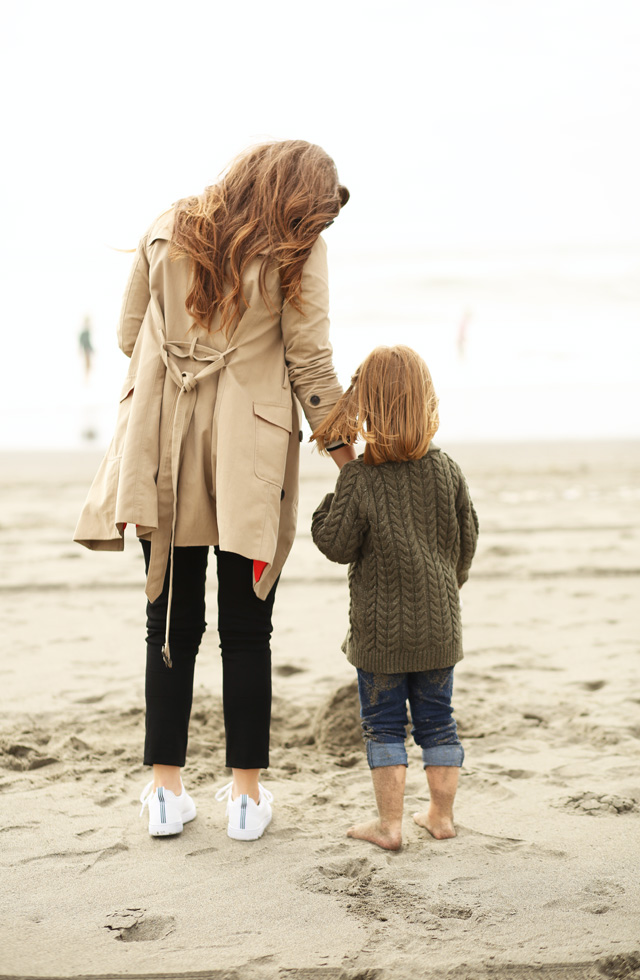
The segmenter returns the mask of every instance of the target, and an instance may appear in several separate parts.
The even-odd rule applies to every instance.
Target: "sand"
[[[410,745],[403,850],[393,854],[344,835],[351,822],[373,814],[370,780],[358,728],[354,672],[340,651],[347,617],[346,569],[328,562],[312,546],[309,529],[311,511],[336,478],[331,463],[304,453],[298,540],[284,572],[276,605],[272,767],[263,780],[275,795],[273,824],[258,843],[232,842],[225,834],[224,808],[213,795],[229,776],[224,766],[219,652],[215,627],[215,574],[209,581],[209,627],[199,657],[186,784],[199,806],[198,818],[176,839],[150,839],[137,800],[149,774],[140,761],[143,725],[143,564],[133,535],[124,554],[93,554],[71,543],[73,525],[98,459],[93,453],[1,455],[3,569],[0,574],[3,714],[0,735],[0,976],[42,977],[111,976],[384,980],[388,978],[551,978],[640,977],[640,674],[638,629],[640,444],[551,444],[447,447],[467,472],[482,527],[478,555],[463,594],[466,657],[456,670],[455,706],[466,755],[456,807],[457,839],[437,842],[410,819],[428,797],[418,749]]]

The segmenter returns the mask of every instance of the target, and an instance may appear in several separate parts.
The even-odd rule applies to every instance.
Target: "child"
[[[315,544],[330,560],[349,564],[350,627],[342,648],[357,670],[363,730],[378,810],[378,819],[352,826],[347,834],[395,851],[400,848],[407,756],[405,748],[406,700],[410,702],[413,738],[421,748],[430,794],[429,811],[414,814],[414,821],[437,839],[454,838],[453,803],[464,754],[452,716],[451,697],[454,664],[462,658],[459,589],[467,579],[477,540],[478,522],[460,466],[431,442],[439,423],[437,401],[429,371],[421,357],[407,346],[376,347],[356,372],[349,387],[314,435],[321,450],[337,443],[352,444],[360,435],[365,441],[364,455],[342,467],[334,493],[326,495],[312,518],[312,534]]]

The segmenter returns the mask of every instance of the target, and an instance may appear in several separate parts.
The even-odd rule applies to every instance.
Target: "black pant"
[[[271,619],[277,581],[264,601],[256,597],[253,588],[253,564],[251,560],[230,552],[223,552],[216,548],[218,579],[218,625],[223,665],[223,704],[226,739],[226,766],[243,769],[266,768],[269,764],[269,738],[271,703]],[[169,639],[173,666],[168,669],[161,656],[165,636],[169,574],[168,566],[162,592],[156,601],[147,603],[146,728],[144,764],[185,765],[195,661],[205,627],[205,584],[209,547],[175,547],[174,552],[173,592]],[[151,545],[142,540],[146,570],[149,565]]]

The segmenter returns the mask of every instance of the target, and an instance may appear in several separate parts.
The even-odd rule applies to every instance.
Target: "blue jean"
[[[408,722],[406,705],[409,700],[413,727],[411,733],[415,741],[422,749],[423,765],[460,767],[464,759],[464,751],[458,737],[456,723],[452,716],[453,667],[420,672],[388,674],[375,674],[357,668],[363,734],[365,741],[369,768],[409,764],[405,747],[406,727]]]

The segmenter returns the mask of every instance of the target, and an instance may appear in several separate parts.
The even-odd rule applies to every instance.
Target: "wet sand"
[[[71,543],[72,529],[98,459],[92,454],[0,454],[2,568],[0,572],[3,716],[0,731],[1,884],[0,977],[131,976],[380,980],[391,978],[630,978],[640,971],[640,667],[638,648],[640,560],[640,444],[444,445],[466,471],[481,522],[480,549],[464,590],[465,659],[456,669],[455,706],[466,755],[456,807],[457,839],[436,842],[410,820],[428,797],[418,749],[410,744],[403,849],[393,854],[344,836],[349,825],[374,813],[370,779],[359,731],[353,670],[340,652],[347,616],[346,568],[328,562],[312,546],[309,530],[311,512],[335,479],[333,464],[304,452],[299,535],[279,586],[273,643],[274,693],[272,766],[263,781],[275,794],[273,823],[262,840],[248,844],[226,838],[224,808],[213,793],[229,776],[224,766],[219,652],[215,627],[215,574],[210,574],[207,631],[198,660],[186,785],[198,804],[198,818],[176,839],[149,839],[137,799],[149,775],[140,762],[143,727],[143,561],[133,534],[123,554],[92,554]]]

